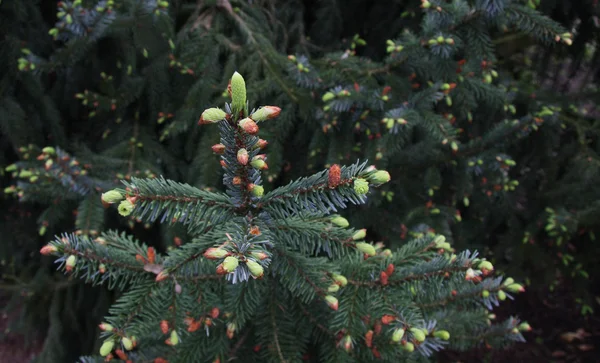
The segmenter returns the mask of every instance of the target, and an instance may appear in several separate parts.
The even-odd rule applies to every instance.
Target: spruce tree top
[[[223,109],[209,108],[199,118],[199,125],[216,124],[220,129],[220,142],[211,149],[220,156],[226,193],[210,192],[162,178],[149,179],[131,178],[124,187],[103,193],[102,200],[106,205],[117,204],[121,216],[152,222],[183,223],[192,239],[163,255],[123,234],[110,231],[94,239],[80,235],[63,235],[41,249],[42,254],[55,254],[62,269],[93,283],[103,283],[125,290],[101,326],[103,343],[100,348],[100,358],[84,357],[85,362],[118,359],[135,362],[219,362],[243,357],[242,361],[299,361],[303,358],[326,362],[361,361],[401,361],[418,357],[425,358],[448,345],[457,350],[479,345],[500,346],[524,339],[520,332],[530,328],[512,317],[494,325],[488,310],[523,287],[510,279],[490,276],[494,270],[491,263],[468,251],[456,255],[444,237],[430,233],[393,251],[378,243],[366,242],[366,229],[351,229],[347,220],[336,213],[350,203],[363,204],[372,188],[391,181],[389,173],[360,162],[347,166],[333,165],[328,169],[268,192],[261,186],[261,171],[268,168],[266,155],[261,153],[268,143],[257,136],[260,123],[276,118],[281,110],[274,106],[264,106],[249,112],[244,78],[236,72],[232,77],[228,89],[231,100]]]

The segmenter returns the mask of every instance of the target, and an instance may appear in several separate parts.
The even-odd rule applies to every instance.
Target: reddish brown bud
[[[329,168],[328,177],[328,184],[329,188],[334,188],[338,186],[340,184],[341,180],[341,169],[339,165],[335,164]]]
[[[41,254],[44,255],[49,255],[57,251],[57,249],[55,246],[51,245],[47,245],[43,247],[42,247],[40,251]]]
[[[237,153],[237,158],[238,162],[242,165],[248,165],[249,155],[246,149],[242,148],[243,149],[239,149]]]
[[[169,326],[168,321],[164,320],[163,319],[160,323],[160,327],[161,331],[163,334],[167,334],[169,330]]]
[[[380,275],[380,279],[381,285],[386,286],[388,283],[388,277],[389,277],[385,271],[381,271]]]
[[[367,347],[371,348],[372,346],[372,338],[373,340],[374,331],[373,330],[369,330],[365,335],[365,343]]]
[[[385,325],[387,325],[396,320],[396,317],[392,315],[384,315],[383,317],[382,315],[381,322]]]
[[[260,149],[264,149],[268,144],[268,141],[261,139],[259,139],[257,143],[257,144]]]
[[[211,317],[214,319],[218,318],[219,314],[220,314],[220,310],[216,307],[215,307],[211,309]]]
[[[235,176],[234,178],[233,176],[232,183],[234,185],[239,185],[243,182],[242,181],[241,177],[237,176]]]
[[[387,275],[390,276],[392,275],[395,269],[395,268],[394,264],[390,263],[387,267],[385,272],[386,272]]]
[[[225,145],[221,144],[216,144],[211,147],[213,152],[220,155],[224,154],[225,150]]]
[[[238,125],[247,133],[251,135],[258,133],[259,129],[255,121],[247,117],[239,121]]]

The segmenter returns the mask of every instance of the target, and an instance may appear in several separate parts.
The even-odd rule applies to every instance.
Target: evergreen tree
[[[530,329],[528,325],[513,318],[491,325],[489,309],[524,288],[509,278],[492,277],[493,264],[468,251],[456,254],[442,235],[431,234],[412,241],[393,251],[381,244],[366,243],[366,229],[348,229],[348,220],[338,215],[330,215],[350,204],[364,204],[371,189],[390,181],[390,173],[359,162],[346,166],[333,165],[328,169],[267,192],[261,184],[262,170],[268,170],[266,154],[260,154],[268,141],[258,138],[259,124],[277,117],[281,110],[274,106],[264,106],[250,111],[244,78],[237,72],[232,76],[229,88],[231,100],[224,109],[210,108],[202,113],[199,124],[219,124],[220,142],[211,149],[221,156],[226,193],[208,192],[164,178],[132,178],[121,188],[102,193],[102,202],[117,205],[119,214],[150,222],[181,223],[187,226],[190,242],[164,255],[124,234],[109,230],[96,238],[67,233],[41,249],[42,254],[55,254],[62,270],[93,283],[105,283],[111,288],[126,289],[99,328],[104,331],[100,356],[132,361],[176,362],[223,361],[243,356],[245,361],[300,361],[308,355],[324,362],[412,360],[411,355],[429,356],[449,343],[452,348],[465,349],[480,344],[501,347],[523,339],[521,331]]]
[[[1,67],[12,71],[0,75],[0,161],[5,167],[3,210],[10,211],[1,223],[3,278],[14,292],[11,306],[25,306],[31,323],[48,322],[48,338],[40,361],[66,361],[73,357],[60,342],[77,341],[75,350],[91,351],[92,323],[99,321],[113,295],[101,289],[91,289],[51,273],[51,261],[34,253],[52,235],[65,231],[76,233],[76,239],[97,238],[103,230],[130,229],[135,236],[160,252],[184,247],[192,239],[180,223],[168,227],[136,218],[117,218],[102,206],[100,195],[119,186],[120,181],[161,175],[207,192],[226,191],[219,165],[207,151],[219,136],[218,127],[195,127],[202,109],[227,101],[227,80],[236,69],[244,74],[256,104],[276,104],[283,108],[276,123],[265,123],[260,132],[269,142],[269,168],[262,171],[262,185],[269,190],[332,166],[367,159],[394,177],[365,202],[343,212],[347,219],[394,249],[412,240],[442,234],[459,249],[477,249],[509,275],[547,284],[556,280],[557,270],[585,289],[594,281],[597,247],[593,242],[598,203],[597,139],[593,118],[570,106],[571,101],[593,99],[598,91],[590,90],[567,97],[556,88],[542,92],[540,86],[549,76],[555,79],[555,57],[572,44],[573,59],[578,59],[593,38],[578,31],[579,18],[589,27],[596,7],[583,2],[484,0],[374,2],[369,0],[327,1],[164,1],[102,0],[44,2],[6,0],[0,3]],[[534,62],[519,57],[536,42]],[[563,27],[534,9],[538,6],[562,23]],[[39,312],[41,306],[49,306],[48,315]]]

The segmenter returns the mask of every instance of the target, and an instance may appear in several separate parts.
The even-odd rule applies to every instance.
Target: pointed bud
[[[259,139],[257,143],[257,145],[260,149],[264,149],[268,144],[268,141],[267,141],[263,139]]]
[[[170,335],[169,339],[167,341],[168,343],[166,344],[173,346],[178,345],[179,341],[179,337],[176,331],[177,330],[173,330]]]
[[[327,102],[335,98],[335,94],[334,94],[331,92],[326,92],[322,97],[322,101],[325,102]]]
[[[111,352],[113,348],[115,343],[114,340],[110,339],[105,341],[104,342],[100,349],[100,355],[104,357],[108,356]]]
[[[401,328],[398,328],[394,330],[392,336],[392,341],[396,343],[399,343],[403,337],[405,332],[405,329]]]
[[[208,259],[215,260],[223,258],[229,255],[231,253],[230,252],[224,249],[220,248],[216,248],[212,247],[213,248],[208,248],[203,255],[204,257]]]
[[[100,324],[99,323],[99,328],[103,331],[113,331],[114,329],[114,327],[110,324],[104,322]]]
[[[334,310],[338,310],[338,299],[335,297],[331,295],[328,295],[324,297],[327,304],[330,308]]]
[[[503,285],[507,286],[512,284],[514,283],[514,279],[510,277],[508,278],[507,278],[503,284]]]
[[[106,203],[111,204],[118,202],[119,202],[124,199],[124,197],[121,193],[116,190],[112,190],[102,194],[101,197],[102,202]]]
[[[51,155],[55,154],[55,149],[53,147],[47,146],[49,147],[44,147],[42,150],[42,152],[46,154]]]
[[[356,241],[356,240],[360,240],[365,238],[366,236],[366,229],[360,229],[353,234],[352,239]]]
[[[223,264],[223,268],[227,273],[231,273],[232,272],[237,268],[239,264],[239,260],[235,257],[233,256],[229,256],[224,259]]]
[[[255,251],[250,253],[255,258],[259,260],[264,260],[268,258],[269,257],[268,254],[262,251]]]
[[[73,271],[71,270],[75,267],[77,260],[77,259],[75,255],[71,255],[67,258],[66,263],[66,271]]]
[[[354,185],[353,183],[354,191],[359,195],[364,195],[368,193],[369,189],[369,183],[365,180],[361,178],[358,178],[354,180]]]
[[[517,327],[519,331],[531,331],[532,329],[530,325],[526,322],[523,322]]]
[[[133,342],[127,337],[123,337],[121,340],[121,342],[126,350],[132,350],[133,348]]]
[[[48,245],[45,246],[41,248],[40,253],[43,255],[49,255],[57,251],[57,248],[53,245],[48,244]]]
[[[259,122],[275,118],[280,114],[281,108],[274,106],[266,106],[262,107],[256,111],[250,116],[255,122]]]
[[[346,335],[343,339],[342,344],[343,347],[346,352],[350,352],[352,350],[353,344],[352,339],[350,335]]]
[[[336,283],[342,287],[346,286],[348,282],[346,277],[342,275],[337,274],[333,274],[332,277]]]
[[[384,286],[388,285],[388,282],[389,276],[385,271],[381,271],[380,274],[380,282],[382,286]]]
[[[247,150],[244,148],[240,149],[239,149],[237,153],[237,158],[238,162],[242,165],[246,165],[248,164],[249,156]]]
[[[417,328],[411,328],[410,331],[412,334],[415,340],[419,341],[417,342],[421,342],[425,341],[425,335],[421,329]]]
[[[511,292],[515,293],[520,292],[524,292],[525,290],[525,288],[520,284],[514,283],[512,284],[507,286],[506,288]]]
[[[228,322],[227,325],[227,327],[226,334],[229,339],[231,339],[233,338],[237,328],[237,326],[236,324],[232,322]]]
[[[370,330],[365,333],[365,345],[370,348],[372,347],[372,340],[374,335],[374,331],[372,330]]]
[[[391,176],[390,175],[387,171],[383,170],[379,170],[372,174],[368,177],[368,181],[373,184],[378,184],[376,185],[384,184],[390,181],[391,180]]]
[[[375,256],[376,254],[375,248],[370,244],[363,242],[360,242],[356,243],[356,248],[361,252],[369,256]]]
[[[343,217],[339,216],[334,216],[331,220],[330,219],[331,223],[339,227],[344,228],[348,227],[349,225],[349,224],[348,220]]]
[[[255,159],[250,162],[252,167],[258,170],[263,170],[268,169],[268,167],[265,161],[261,159]]]
[[[327,290],[330,293],[334,293],[338,291],[339,291],[340,287],[338,284],[333,284],[329,286]]]
[[[433,336],[447,341],[450,337],[450,333],[448,331],[442,330],[438,330],[440,331],[435,331],[433,334]]]
[[[247,261],[246,259],[246,264],[253,278],[258,279],[262,278],[264,274],[264,269],[262,265],[257,262],[253,260],[248,259]]]
[[[134,204],[128,199],[122,201],[121,202],[118,207],[118,210],[119,214],[125,217],[130,215],[134,208]]]
[[[232,76],[230,83],[231,87],[232,108],[240,111],[244,109],[246,105],[246,88],[245,81],[241,74],[236,71]]]
[[[168,278],[169,274],[169,272],[165,270],[162,270],[156,277],[155,281],[158,282],[162,281]]]
[[[218,143],[220,144],[216,144],[211,147],[213,152],[216,154],[220,155],[224,154],[225,150],[225,145]]]
[[[247,133],[251,135],[256,135],[254,134],[258,133],[259,129],[257,125],[252,119],[248,118],[243,118],[245,119],[240,120],[238,124],[240,128],[241,128]]]
[[[202,113],[198,123],[198,125],[216,123],[222,120],[227,116],[226,112],[218,108],[211,108],[207,109]]]

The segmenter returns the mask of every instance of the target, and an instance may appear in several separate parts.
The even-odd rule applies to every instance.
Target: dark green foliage
[[[0,223],[3,280],[15,293],[10,306],[26,306],[23,315],[38,325],[50,324],[42,361],[68,361],[90,352],[100,315],[106,315],[110,293],[65,281],[37,251],[53,236],[65,232],[84,246],[111,229],[110,238],[147,253],[121,234],[125,228],[170,260],[165,263],[210,274],[213,267],[186,260],[188,254],[199,254],[214,243],[211,232],[192,238],[187,232],[229,219],[237,210],[224,207],[228,199],[245,196],[225,194],[232,173],[224,175],[209,147],[219,141],[219,127],[196,127],[201,111],[212,105],[224,107],[228,77],[236,70],[245,75],[252,106],[276,104],[283,109],[277,120],[260,125],[262,138],[268,139],[269,168],[260,176],[274,237],[289,237],[285,258],[296,264],[272,265],[274,269],[312,266],[302,256],[318,253],[324,258],[344,258],[348,252],[336,242],[344,236],[335,230],[323,238],[316,238],[329,222],[322,210],[350,206],[342,215],[394,249],[432,232],[445,235],[458,248],[476,249],[509,275],[529,279],[535,289],[565,283],[576,288],[583,313],[589,312],[593,296],[586,291],[597,279],[597,263],[598,167],[597,112],[590,104],[598,104],[597,79],[600,75],[593,15],[597,10],[591,2],[478,0],[445,2],[435,0],[424,10],[421,1],[392,2],[350,1],[173,1],[166,7],[153,0],[79,1],[62,1],[63,12],[54,1],[1,1],[0,6],[0,68],[8,70],[0,75],[0,160],[4,196],[0,203],[7,216]],[[370,164],[389,170],[393,180],[362,199],[342,190],[315,189],[307,193],[306,186],[326,181],[326,168],[336,163],[363,170]],[[100,204],[100,193],[121,186],[122,180],[139,185],[148,196],[169,189],[173,200],[144,200],[148,212],[139,218],[119,218]],[[293,357],[322,340],[307,332],[305,336],[281,336],[281,345]],[[190,344],[189,357],[204,351],[212,357],[227,348],[218,338]],[[258,312],[260,319],[282,320],[291,327],[310,323],[292,319],[272,306]],[[296,276],[275,289],[284,301],[293,301],[294,286],[305,286]],[[259,340],[273,335],[268,324],[252,332]],[[75,336],[83,342],[71,350],[57,343]],[[131,249],[109,256],[131,263]],[[336,360],[341,352],[324,350],[318,356]],[[254,353],[247,346],[230,354],[241,357]],[[48,312],[40,312],[39,298],[47,302]],[[450,313],[436,312],[438,324]],[[41,151],[46,145],[54,146],[55,154]],[[207,195],[215,198],[212,205],[202,203]],[[281,198],[270,191],[281,185]],[[264,349],[258,355],[265,359],[271,353]],[[308,206],[315,214],[301,214]],[[253,301],[242,301],[251,311]],[[19,293],[24,285],[31,294]],[[334,98],[322,100],[330,91]]]

